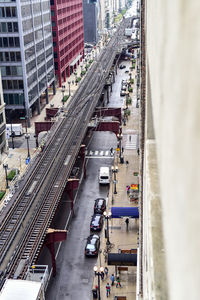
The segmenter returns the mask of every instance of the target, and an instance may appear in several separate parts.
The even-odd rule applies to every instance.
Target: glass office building
[[[32,110],[36,109],[40,114],[40,97],[45,91],[46,95],[46,100],[48,103],[48,86],[53,84],[55,93],[54,74],[54,67],[52,41],[50,2],[45,0],[30,1],[24,0],[4,1],[0,0],[0,65],[2,73],[2,80],[4,99],[6,106],[6,110],[13,109],[25,114],[30,126],[30,119]]]

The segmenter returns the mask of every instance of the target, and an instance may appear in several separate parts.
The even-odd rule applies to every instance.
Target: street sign
[[[119,152],[120,150],[120,148],[116,148],[116,151]]]
[[[21,120],[25,120],[25,117],[20,117]]]
[[[139,190],[139,185],[137,184],[131,184],[131,190]]]

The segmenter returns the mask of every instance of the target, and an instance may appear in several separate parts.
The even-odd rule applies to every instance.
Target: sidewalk
[[[132,105],[128,107],[131,111],[131,114],[125,126],[122,127],[123,138],[122,141],[122,146],[124,149],[124,165],[116,162],[120,159],[115,159],[115,165],[117,164],[119,170],[117,174],[117,185],[116,183],[117,195],[113,194],[114,198],[113,205],[112,202],[113,182],[110,186],[107,209],[107,212],[110,212],[112,206],[117,207],[131,207],[138,206],[138,204],[130,200],[127,194],[126,187],[128,185],[140,183],[137,176],[134,176],[133,172],[139,172],[139,160],[137,152],[137,145],[135,149],[131,149],[130,145],[139,133],[139,109],[136,108],[136,83],[134,86],[132,98]],[[119,249],[124,250],[137,249],[137,240],[139,228],[139,221],[136,219],[129,219],[128,230],[126,227],[125,218],[113,219],[109,220],[109,239],[112,245],[111,253],[118,253]],[[128,271],[121,271],[119,275],[122,287],[116,288],[116,280],[114,286],[111,287],[110,299],[114,299],[115,296],[124,296],[128,300],[136,299],[136,273],[137,267],[128,266]],[[99,255],[97,263],[98,268],[101,266],[109,268],[108,277],[100,282],[101,300],[107,299],[106,294],[106,286],[107,282],[111,285],[110,275],[115,273],[115,266],[107,266],[103,253],[106,248],[106,240],[104,236],[104,233],[106,222],[104,222],[104,228],[102,229],[101,240],[101,247],[102,253]],[[94,277],[93,288],[98,284],[98,276]],[[133,78],[135,78],[135,70],[133,73]],[[125,163],[128,159],[129,165]]]

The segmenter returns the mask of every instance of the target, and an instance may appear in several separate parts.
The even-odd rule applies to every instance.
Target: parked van
[[[99,174],[99,184],[109,184],[110,182],[110,172],[109,167],[100,167]]]
[[[20,136],[24,133],[23,132],[22,124],[12,124],[12,131],[14,132],[15,136]],[[11,136],[11,124],[6,124],[6,126],[7,136]]]

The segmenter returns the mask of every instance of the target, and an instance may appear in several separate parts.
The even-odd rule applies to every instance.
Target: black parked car
[[[93,231],[101,231],[101,230],[103,226],[103,215],[99,214],[94,214],[92,217],[92,219],[90,225],[90,230]]]
[[[106,200],[103,198],[98,198],[95,200],[94,209],[94,213],[97,214],[103,214],[104,210],[105,212],[106,206]]]
[[[98,253],[100,245],[100,237],[98,235],[92,234],[94,235],[90,235],[87,239],[87,242],[85,248],[85,256],[89,257],[90,256],[98,256]]]

